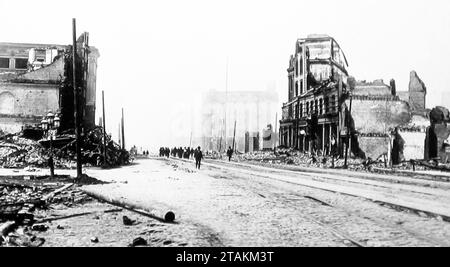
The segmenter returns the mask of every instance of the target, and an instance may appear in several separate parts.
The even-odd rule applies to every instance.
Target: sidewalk
[[[380,171],[385,172],[389,174],[381,174],[370,172],[365,172],[348,170],[342,169],[320,168],[314,167],[292,166],[283,165],[267,164],[260,164],[252,162],[240,162],[221,160],[213,160],[209,159],[204,161],[207,163],[212,162],[210,163],[218,162],[237,166],[248,167],[253,167],[266,168],[271,170],[275,169],[291,171],[302,172],[316,173],[323,174],[338,174],[347,176],[352,177],[378,179],[387,179],[391,180],[394,176],[397,179],[401,178],[426,179],[434,181],[445,182],[450,182],[450,173],[443,172],[437,171],[416,171],[416,172],[404,170],[386,169],[380,168],[376,168]],[[404,174],[401,176],[395,176],[395,174]]]

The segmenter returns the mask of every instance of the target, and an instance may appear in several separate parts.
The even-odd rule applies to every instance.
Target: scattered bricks
[[[148,245],[147,241],[141,237],[137,237],[139,238],[135,238],[130,246],[131,247],[146,246]]]
[[[99,243],[99,239],[96,237],[92,237],[91,240],[92,243]]]
[[[12,231],[13,231],[16,226],[17,226],[15,222],[9,221],[10,222],[6,222],[1,225],[0,226],[0,235],[1,237],[5,237]]]
[[[123,216],[123,224],[127,226],[132,226],[135,222],[135,221],[130,219],[126,216]]]
[[[32,231],[43,232],[47,231],[50,228],[46,225],[42,224],[35,224],[37,225],[33,225],[31,229]]]
[[[11,235],[6,239],[6,243],[10,246],[23,247],[40,247],[45,243],[45,239],[43,238],[39,238],[33,235],[25,234],[23,235]]]

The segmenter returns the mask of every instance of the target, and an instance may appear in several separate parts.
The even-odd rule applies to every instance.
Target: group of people
[[[177,148],[175,147],[170,151],[170,155],[173,157],[177,157],[181,159],[189,159],[192,157],[193,157],[195,149],[188,147],[183,148],[181,147]]]
[[[161,147],[159,151],[159,156],[161,157],[165,157],[169,158],[170,156],[170,152],[171,152],[169,148],[165,147]]]
[[[188,147],[183,148],[179,147],[180,148],[175,147],[171,149],[166,147],[161,147],[159,156],[161,157],[165,157],[169,158],[171,156],[175,158],[185,159],[189,159],[194,158],[196,163],[196,168],[200,170],[201,163],[202,158],[203,160],[203,152],[201,151],[201,147],[196,148],[196,149]]]

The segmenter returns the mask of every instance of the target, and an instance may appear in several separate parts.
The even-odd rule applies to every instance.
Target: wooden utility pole
[[[227,56],[226,65],[226,77],[225,94],[225,103],[224,107],[225,111],[224,118],[224,123],[225,141],[225,150],[227,146],[227,113],[228,89],[228,58]]]
[[[103,140],[104,148],[103,152],[104,156],[103,165],[106,166],[107,166],[107,146],[106,131],[106,127],[105,110],[105,104],[104,95],[104,91],[102,91],[102,99],[103,117]]]
[[[274,139],[275,137],[274,144],[274,153],[276,153],[277,143],[277,135],[278,117],[277,119],[278,113],[276,113],[275,125],[274,132]]]
[[[348,114],[346,120],[347,127],[346,128],[347,132],[346,130],[347,137],[346,135],[346,144],[345,159],[344,168],[347,169],[348,167],[348,153],[350,141],[350,124],[351,120],[352,104],[352,95],[350,95],[350,106],[348,112]]]
[[[75,122],[76,144],[77,170],[77,178],[81,178],[82,174],[81,148],[81,136],[80,121],[79,98],[79,90],[77,86],[76,63],[77,48],[76,31],[76,20],[74,17],[72,21],[73,31],[73,45],[72,49],[73,73],[73,80],[74,102],[74,116]]]
[[[124,122],[124,110],[122,107],[122,112],[121,127],[122,144],[122,149],[124,150],[126,149],[125,142],[125,137]]]
[[[122,147],[121,143],[122,145],[121,130],[121,122],[119,122],[118,127],[118,143],[120,147]]]
[[[235,119],[234,130],[233,141],[233,145],[232,148],[234,152],[235,150],[235,143],[236,129],[236,125],[237,121]]]

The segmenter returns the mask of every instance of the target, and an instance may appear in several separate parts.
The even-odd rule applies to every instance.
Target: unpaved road
[[[155,206],[163,206],[174,211],[177,215],[176,232],[191,245],[208,246],[414,246],[450,246],[450,223],[444,221],[439,217],[430,217],[425,214],[397,209],[373,201],[367,198],[320,189],[308,183],[319,183],[334,188],[350,188],[355,191],[390,198],[397,196],[401,199],[411,200],[420,204],[431,203],[440,209],[448,209],[449,189],[444,186],[415,183],[392,181],[384,181],[326,174],[272,171],[250,166],[234,166],[221,162],[204,165],[201,171],[195,170],[193,163],[174,160],[158,159],[138,160],[139,164],[114,170],[87,170],[88,174],[102,180],[116,183],[105,185],[90,186],[90,188],[111,197],[122,198],[150,209]]]

